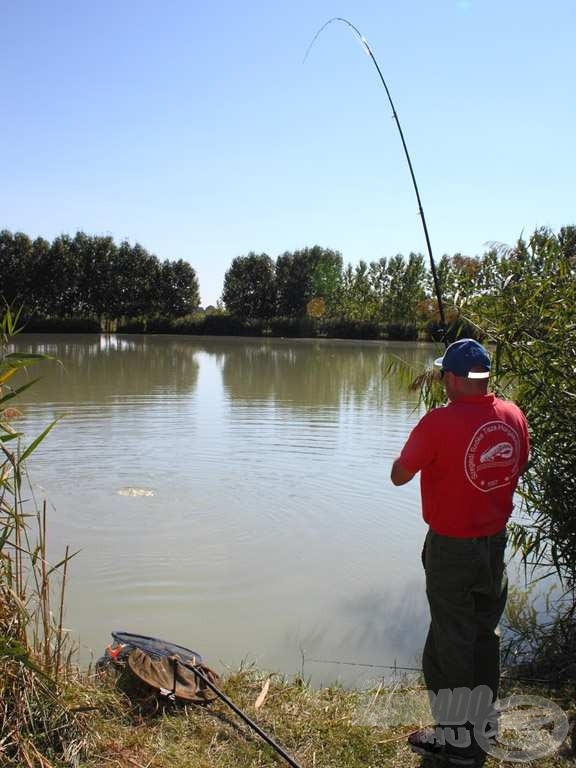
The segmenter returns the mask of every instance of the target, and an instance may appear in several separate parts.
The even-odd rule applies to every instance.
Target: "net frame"
[[[115,631],[111,633],[115,641],[121,645],[125,645],[140,649],[153,658],[160,659],[169,656],[179,656],[182,662],[193,665],[202,664],[203,660],[201,655],[195,651],[174,643],[163,640],[159,638],[122,631]]]

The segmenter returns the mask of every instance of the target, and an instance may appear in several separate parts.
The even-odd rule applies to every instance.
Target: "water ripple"
[[[96,615],[145,632],[145,621],[175,630],[187,611],[198,610],[211,622],[207,640],[229,656],[234,637],[246,649],[259,649],[281,669],[291,652],[285,648],[285,637],[322,637],[325,648],[328,629],[342,640],[357,637],[340,608],[382,588],[402,590],[410,580],[420,579],[419,549],[424,530],[419,511],[419,489],[415,483],[397,490],[389,482],[390,467],[417,417],[414,396],[382,377],[383,355],[381,346],[180,340],[130,340],[130,344],[100,347],[78,340],[42,344],[64,360],[64,369],[28,392],[20,426],[31,439],[54,418],[62,419],[30,461],[38,498],[49,495],[52,539],[83,549],[73,568],[68,619],[94,648],[99,638]],[[423,361],[434,355],[427,347],[418,353]],[[346,655],[354,659],[355,647],[349,646]]]

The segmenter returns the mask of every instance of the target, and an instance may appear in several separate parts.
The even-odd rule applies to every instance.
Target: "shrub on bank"
[[[462,318],[458,318],[448,323],[446,331],[446,337],[448,344],[461,338],[472,338],[481,342],[486,338],[486,334],[478,327]],[[432,341],[438,342],[443,341],[444,337],[443,328],[438,320],[431,320],[426,324],[425,331],[425,340]]]
[[[409,341],[416,341],[419,337],[419,333],[417,325],[413,323],[389,323],[385,325],[386,331],[386,338],[390,340]]]
[[[146,320],[143,318],[129,318],[118,322],[116,328],[116,332],[125,334],[136,333],[146,333]]]
[[[192,316],[186,316],[188,317],[179,318],[173,321],[172,322],[172,329],[171,333],[180,334],[196,335],[204,333],[204,317]]]
[[[308,317],[280,317],[269,319],[241,319],[225,313],[215,314],[197,314],[179,318],[161,317],[148,318],[144,317],[124,318],[112,325],[111,330],[123,334],[166,334],[298,338],[313,338],[317,337],[366,340],[386,339],[391,340],[411,341],[419,339],[419,327],[412,323],[380,323],[369,321],[355,321],[339,318],[320,320]],[[24,332],[35,333],[101,333],[105,331],[98,320],[86,318],[51,318],[47,319],[32,317],[25,322]],[[465,335],[478,336],[478,331],[472,326],[461,322],[450,327],[450,339]],[[429,322],[424,332],[427,340],[438,340],[439,323]]]
[[[298,338],[317,337],[317,324],[315,320],[307,317],[299,317],[295,318],[287,317],[272,318],[269,322],[270,335],[274,337]]]
[[[102,329],[99,321],[94,319],[84,318],[48,318],[32,317],[23,321],[24,331],[30,333],[100,333]]]
[[[220,314],[205,315],[202,329],[198,332],[208,335],[225,336],[238,336],[243,335],[243,321],[230,315]]]
[[[352,321],[340,318],[323,321],[321,327],[321,334],[329,338],[364,339],[374,339],[383,338],[384,330],[382,325],[374,322]]]
[[[146,332],[153,334],[171,334],[175,332],[175,321],[169,318],[164,318],[161,317],[149,319],[146,325]]]

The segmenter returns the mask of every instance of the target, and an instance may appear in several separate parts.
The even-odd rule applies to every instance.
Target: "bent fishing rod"
[[[382,84],[386,92],[398,130],[409,169],[418,204],[419,212],[423,227],[438,306],[444,344],[446,345],[446,325],[440,285],[434,260],[428,229],[420,195],[411,160],[397,112],[388,87],[378,63],[367,41],[357,27],[348,20],[342,17],[332,17],[318,31],[311,42],[304,57],[304,62],[306,61],[310,52],[316,41],[325,28],[334,22],[341,22],[347,25],[354,33],[369,56],[377,71]]]

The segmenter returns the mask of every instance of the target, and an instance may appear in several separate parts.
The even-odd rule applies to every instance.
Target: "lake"
[[[19,404],[25,414],[18,424],[29,440],[54,418],[62,418],[28,465],[37,503],[48,500],[50,556],[60,559],[66,545],[81,550],[71,564],[65,624],[78,636],[83,662],[101,655],[113,629],[155,635],[198,650],[217,669],[248,663],[289,674],[300,672],[317,683],[339,680],[356,685],[384,674],[385,669],[331,663],[335,661],[387,666],[418,666],[428,620],[420,552],[426,529],[420,515],[418,482],[397,489],[388,481],[391,465],[418,416],[417,395],[383,373],[392,353],[416,366],[429,364],[437,351],[432,345],[377,342],[141,336],[22,335],[13,348],[50,354],[59,360],[41,364],[42,380],[25,394]]]

